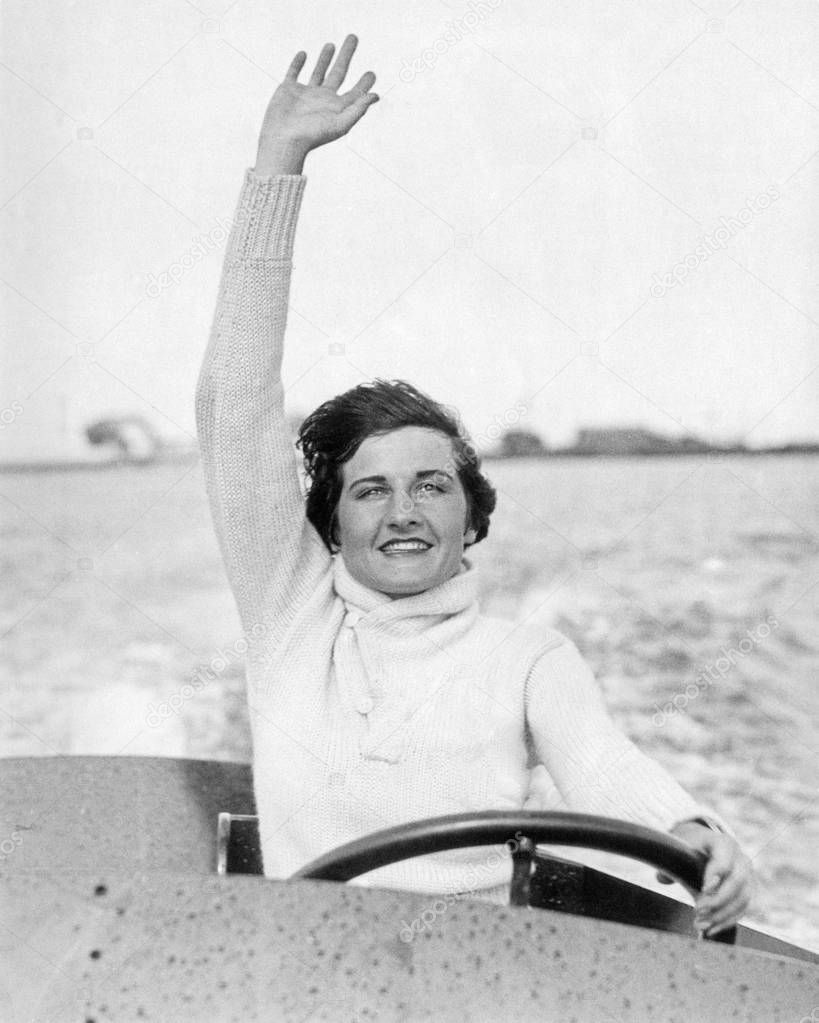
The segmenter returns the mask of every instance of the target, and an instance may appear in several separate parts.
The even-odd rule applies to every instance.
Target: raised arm
[[[205,479],[217,536],[245,632],[264,626],[284,630],[301,603],[310,598],[317,576],[326,571],[330,555],[307,520],[294,447],[285,419],[281,369],[295,230],[306,179],[301,175],[308,152],[347,133],[378,97],[368,91],[376,77],[369,71],[346,94],[336,94],[346,75],[358,39],[348,35],[330,71],[333,44],[324,46],[307,85],[297,82],[307,54],[298,53],[268,104],[261,129],[255,169],[247,170],[227,246],[214,319],[196,390],[196,415]]]

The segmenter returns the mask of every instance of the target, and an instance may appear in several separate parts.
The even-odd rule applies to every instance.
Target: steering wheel
[[[512,853],[513,873],[510,885],[510,905],[529,906],[532,865],[537,843],[576,846],[623,855],[646,863],[679,881],[694,897],[701,889],[707,857],[672,835],[650,828],[610,818],[564,812],[510,811],[485,811],[476,813],[440,816],[381,830],[348,843],[317,858],[292,875],[293,879],[331,880],[345,882],[370,871],[416,856],[466,847],[505,844]],[[737,929],[730,928],[714,936],[713,940],[733,944]]]

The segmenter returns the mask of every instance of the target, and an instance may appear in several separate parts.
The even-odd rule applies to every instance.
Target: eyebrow
[[[444,470],[440,469],[427,469],[416,472],[415,479],[418,480],[431,476],[442,476],[451,482],[453,479],[452,475]],[[363,483],[387,483],[387,478],[381,475],[376,475],[358,479],[354,481],[349,485],[348,489],[351,490],[356,486]]]

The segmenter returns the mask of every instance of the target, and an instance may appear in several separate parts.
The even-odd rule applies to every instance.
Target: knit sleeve
[[[258,176],[250,168],[246,173],[228,240],[212,327],[196,387],[195,408],[205,482],[218,541],[245,632],[257,635],[260,627],[283,633],[302,602],[309,598],[317,576],[328,569],[331,557],[307,519],[293,442],[284,417],[284,394],[280,376],[296,224],[306,180],[302,175]]]
[[[705,814],[716,815],[693,799],[660,764],[641,752],[616,726],[606,709],[600,689],[589,667],[573,643],[564,637],[564,641],[547,652],[536,662],[527,679],[526,694],[526,719],[537,755],[551,777],[566,805],[572,811],[617,818],[666,831],[681,820]]]

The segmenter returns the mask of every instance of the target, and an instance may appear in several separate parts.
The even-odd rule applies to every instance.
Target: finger
[[[369,107],[374,103],[378,101],[380,97],[374,93],[368,93],[358,97],[339,114],[338,120],[342,128],[345,133],[351,129],[364,114]]]
[[[715,919],[718,914],[722,913],[725,907],[739,898],[744,898],[746,902],[750,900],[752,889],[752,873],[747,864],[740,863],[737,868],[726,880],[714,894],[697,899],[697,913],[699,917]]]
[[[289,67],[284,79],[296,81],[301,70],[307,58],[307,54],[303,51],[299,51],[293,59]]]
[[[357,37],[353,34],[349,34],[345,39],[343,44],[337,55],[335,63],[324,81],[324,86],[334,90],[338,89],[342,83],[347,73],[351,59],[358,43]]]
[[[737,926],[747,910],[747,904],[738,903],[729,908],[712,923],[707,926],[702,933],[707,937],[711,937],[731,927]]]
[[[347,104],[358,98],[361,94],[369,92],[376,80],[376,75],[372,72],[368,70],[350,90],[345,93],[341,94],[339,98]]]
[[[732,918],[736,917],[746,910],[751,898],[752,889],[750,872],[746,869],[739,869],[715,895],[697,903],[697,923],[708,928],[717,925],[724,924]]]
[[[702,889],[705,894],[711,894],[717,890],[723,879],[731,873],[734,866],[735,854],[735,849],[732,843],[724,842],[715,842],[712,847],[712,851],[705,870]]]
[[[744,883],[748,873],[741,859],[737,859],[723,867],[717,866],[709,873],[707,869],[703,885],[699,898],[706,903],[711,899],[716,901],[723,900],[729,888],[739,883]]]
[[[735,924],[743,916],[747,909],[750,901],[746,892],[742,891],[709,920],[705,933],[710,936]]]
[[[313,72],[309,80],[309,85],[322,85],[324,77],[331,60],[335,48],[333,43],[326,43],[322,49]]]

